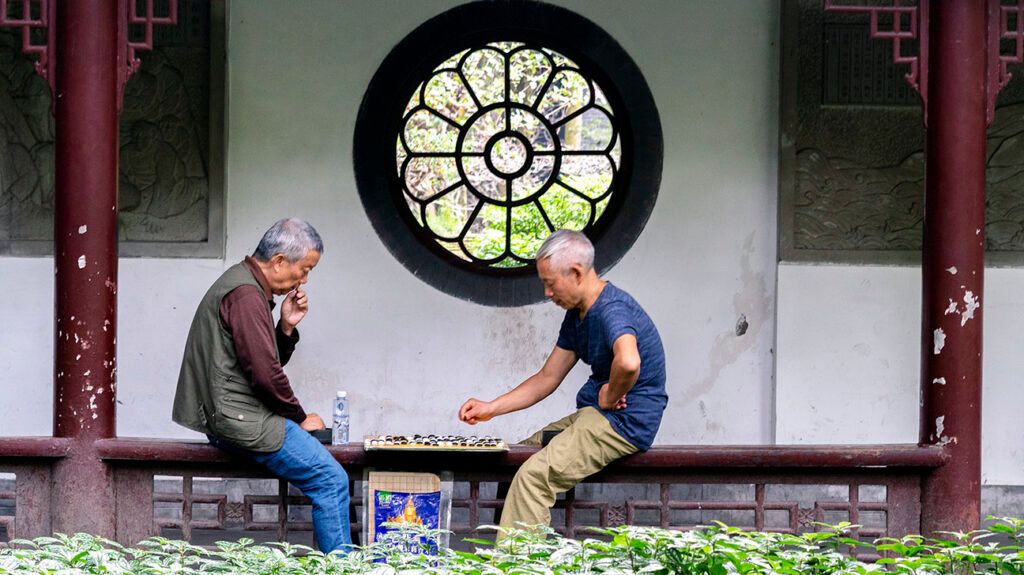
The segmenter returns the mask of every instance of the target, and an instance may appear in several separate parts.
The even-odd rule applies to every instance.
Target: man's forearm
[[[639,373],[639,369],[630,369],[623,366],[619,365],[613,360],[608,386],[609,397],[615,401],[622,397],[632,389],[638,379]]]
[[[512,390],[500,396],[493,401],[497,415],[502,415],[528,408],[550,395],[557,387],[557,383],[548,382],[541,373],[537,373],[522,382]]]
[[[297,328],[293,328],[291,333],[284,332],[281,321],[275,331],[275,338],[279,356],[280,364],[283,366],[288,363],[300,338]]]
[[[294,394],[287,377],[278,365],[270,366],[252,374],[251,384],[257,397],[274,413],[300,423],[304,420],[307,414]]]
[[[289,393],[287,397],[278,390],[269,390],[265,388],[258,387],[254,385],[256,395],[272,413],[300,423],[307,417],[307,414],[293,394]]]
[[[306,415],[294,394],[282,367],[291,356],[298,338],[297,330],[291,337],[284,334],[280,328],[274,329],[271,322],[267,320],[267,305],[261,292],[244,286],[232,292],[229,306],[222,311],[222,320],[226,329],[231,333],[239,368],[249,381],[256,395],[272,412],[297,422],[304,420]]]

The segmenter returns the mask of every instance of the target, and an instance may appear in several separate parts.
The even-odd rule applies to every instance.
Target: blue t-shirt
[[[584,318],[580,320],[578,308],[568,310],[562,323],[557,343],[558,347],[575,353],[577,357],[592,368],[592,375],[577,394],[577,409],[588,406],[598,409],[609,421],[615,431],[640,450],[649,449],[657,432],[667,403],[665,361],[664,349],[657,329],[647,314],[629,294],[608,282]],[[599,388],[609,380],[613,354],[613,344],[621,335],[631,334],[636,337],[641,363],[640,373],[635,384],[626,396],[627,406],[624,410],[602,410],[598,404]]]

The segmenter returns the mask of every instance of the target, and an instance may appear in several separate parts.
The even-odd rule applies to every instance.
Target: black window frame
[[[543,287],[537,279],[535,264],[509,269],[479,266],[455,256],[436,243],[431,234],[424,233],[405,202],[395,161],[395,143],[410,96],[438,65],[461,51],[494,42],[523,42],[549,48],[576,62],[582,73],[601,87],[614,113],[622,142],[619,179],[604,214],[585,231],[596,247],[595,267],[601,274],[617,263],[633,245],[650,217],[659,191],[663,159],[663,141],[659,113],[642,72],[617,41],[595,23],[567,9],[529,0],[485,0],[455,7],[423,23],[400,41],[383,60],[363,96],[354,131],[353,156],[357,187],[364,208],[374,228],[392,255],[421,280],[444,292],[480,304],[505,307],[535,303],[543,299]]]

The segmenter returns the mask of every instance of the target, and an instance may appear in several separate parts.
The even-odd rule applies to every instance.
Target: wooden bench
[[[941,448],[912,445],[850,446],[661,446],[620,460],[568,493],[555,507],[565,516],[552,525],[563,534],[578,536],[591,526],[644,523],[670,528],[690,528],[697,522],[674,519],[674,515],[700,513],[739,513],[753,520],[743,527],[793,532],[814,528],[813,523],[839,513],[855,525],[869,514],[884,516],[882,524],[861,528],[859,535],[866,538],[920,531],[921,477],[947,462],[949,455]],[[269,478],[265,470],[202,442],[131,438],[98,439],[94,445],[99,455],[114,470],[117,540],[132,543],[165,530],[191,541],[197,532],[239,529],[287,540],[290,533],[311,531],[309,522],[290,520],[289,508],[309,503],[279,480],[276,495],[244,495],[241,501],[231,501],[227,493],[206,493],[194,488],[197,478]],[[510,481],[517,468],[539,448],[513,445],[508,453],[365,452],[361,445],[327,446],[356,484],[369,468],[452,473],[457,487],[451,529],[457,534],[469,534],[503,503],[496,485]],[[16,517],[10,518],[22,534],[23,508],[44,509],[48,466],[68,452],[70,442],[51,438],[0,438],[0,471],[17,474],[16,507]],[[832,496],[811,503],[771,496],[787,486],[832,486]],[[689,486],[740,486],[741,498],[725,500],[719,495],[698,496],[682,487]],[[353,488],[353,532],[361,531],[361,492]],[[608,501],[609,484],[623,491],[640,486],[641,495],[628,495],[621,501]],[[277,521],[259,521],[253,509],[258,506],[277,506]],[[154,486],[156,477],[180,478],[180,488],[168,493]],[[173,517],[158,517],[153,511],[158,506],[181,508]],[[873,486],[885,496],[864,499],[861,490]],[[35,518],[31,531],[44,530],[49,519]],[[215,511],[212,517],[193,517],[196,507]],[[780,514],[787,516],[781,523],[765,520]]]

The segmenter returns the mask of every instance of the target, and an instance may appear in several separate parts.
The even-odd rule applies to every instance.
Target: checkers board
[[[498,438],[488,436],[484,437],[447,435],[374,435],[364,437],[364,450],[369,451],[395,450],[408,451],[434,451],[457,452],[507,452],[509,448],[506,442]]]

